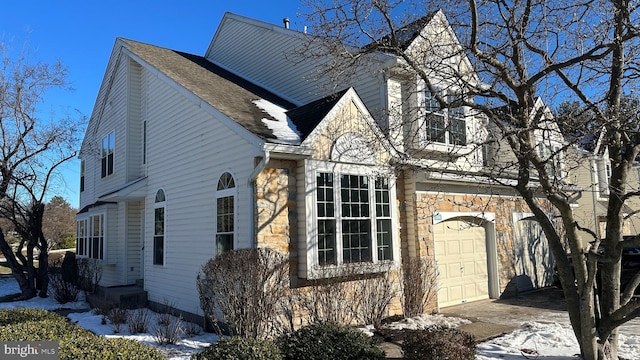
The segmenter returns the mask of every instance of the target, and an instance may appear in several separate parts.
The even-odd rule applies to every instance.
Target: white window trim
[[[300,267],[300,277],[312,279],[356,273],[373,273],[385,271],[398,267],[400,254],[399,247],[399,232],[395,177],[389,169],[383,167],[337,163],[314,160],[305,160],[305,183],[306,233],[301,235],[305,240],[306,245],[302,251],[306,252],[306,272],[304,267]],[[377,261],[378,247],[376,233],[372,232],[372,263],[360,263],[342,264],[342,242],[339,231],[336,237],[336,256],[338,265],[331,265],[319,266],[318,259],[317,209],[316,176],[318,172],[334,173],[334,179],[336,175],[355,175],[368,176],[373,180],[377,177],[385,177],[389,179],[389,186],[390,206],[392,225],[392,260]],[[372,212],[375,212],[375,192],[370,191],[369,195]],[[339,206],[336,206],[336,221],[341,219]],[[375,220],[371,224],[375,230]],[[334,180],[338,185],[340,180]],[[373,215],[370,219],[376,219]]]
[[[78,234],[78,223],[85,220],[85,245],[84,250],[85,254],[77,254],[78,257],[83,258],[93,258],[89,252],[89,248],[91,245],[91,241],[93,230],[93,225],[92,218],[96,216],[101,216],[102,218],[101,224],[102,228],[102,250],[103,258],[97,260],[101,260],[103,264],[107,264],[108,257],[107,252],[108,227],[107,225],[108,219],[106,211],[95,212],[97,213],[84,214],[76,218],[76,237]],[[78,249],[77,240],[76,241],[76,250]]]
[[[155,267],[162,268],[166,267],[167,261],[166,262],[167,252],[167,215],[168,211],[167,206],[167,193],[164,188],[159,188],[153,195],[153,207],[152,220],[151,253],[151,264]],[[163,258],[162,264],[156,264],[155,261],[155,211],[159,208],[164,208],[163,221]],[[159,190],[162,190],[165,198],[163,202],[156,202],[155,199]]]
[[[595,169],[597,188],[597,200],[602,201],[608,200],[610,193],[610,178],[612,169],[612,165],[610,160],[603,156],[596,158],[595,164]]]
[[[222,197],[233,196],[233,210],[234,214],[233,235],[233,250],[238,248],[238,224],[239,219],[238,212],[238,178],[233,172],[229,170],[225,170],[220,173],[216,180],[215,187],[214,211],[214,251],[217,256],[217,234],[218,236],[217,218],[218,214],[217,199]],[[217,185],[219,180],[225,173],[229,173],[233,179],[235,187],[227,189],[221,190],[217,190]]]
[[[111,173],[108,172],[109,167],[108,166],[108,152],[106,156],[107,160],[105,176],[100,175],[102,179],[110,177],[115,174],[116,158],[115,144],[116,140],[115,134],[115,130],[112,130],[105,135],[101,138],[100,147],[100,169],[102,172],[102,163],[103,155],[102,157],[103,146],[105,138],[109,141],[108,139],[113,135],[113,146],[112,155],[113,159]]]
[[[562,151],[562,145],[560,142],[547,140],[542,137],[537,137],[538,143],[539,146],[536,147],[536,151],[539,157],[544,161],[547,156],[549,157],[546,164],[547,166],[551,164],[554,168],[558,168],[556,174],[549,174],[550,176],[554,176],[558,179],[564,179],[567,175],[565,171],[564,156]],[[543,149],[550,152],[547,154],[543,153]]]
[[[430,112],[426,110],[428,88],[424,85],[419,93],[418,101],[420,102],[419,107],[422,111],[422,117],[424,120],[419,127],[419,134],[420,144],[422,148],[428,151],[449,152],[455,149],[465,154],[473,150],[472,144],[473,142],[472,136],[473,128],[472,124],[475,120],[475,116],[472,115],[470,110],[467,106],[462,106],[462,117],[453,117],[463,120],[465,124],[465,145],[454,144],[450,143],[450,132],[449,128],[451,120],[451,109],[443,109],[435,112]],[[427,125],[427,118],[430,113],[434,113],[443,117],[444,121],[445,131],[444,136],[445,142],[437,142],[432,140],[428,140],[427,135],[428,128]],[[437,88],[443,97],[449,97],[457,93],[452,89],[444,90]]]

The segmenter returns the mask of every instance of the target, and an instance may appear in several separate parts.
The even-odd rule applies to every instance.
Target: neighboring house
[[[290,256],[293,287],[307,285],[307,280],[326,276],[324,269],[361,265],[364,272],[398,267],[412,257],[434,258],[439,270],[437,307],[502,296],[507,291],[546,286],[551,282],[552,264],[538,224],[533,220],[525,203],[511,189],[497,186],[477,176],[486,164],[481,146],[472,146],[483,141],[479,116],[464,108],[443,112],[430,109],[424,86],[417,78],[393,73],[399,59],[393,54],[385,54],[380,76],[367,76],[336,93],[326,92],[312,78],[314,64],[288,62],[287,56],[307,35],[293,30],[226,13],[204,57],[124,39],[116,40],[81,149],[81,187],[77,254],[103,260],[102,287],[130,285],[142,280],[151,304],[169,303],[188,314],[202,315],[196,285],[196,275],[205,261],[230,248],[272,247]],[[402,128],[402,101],[423,103],[432,120]],[[453,38],[440,11],[421,23],[419,30],[427,34],[444,29]],[[454,150],[463,155],[451,165],[442,161],[442,156]],[[419,36],[407,39],[407,51],[421,44]],[[435,130],[452,122],[444,137]],[[463,67],[471,68],[467,59],[459,59]]]
[[[610,193],[610,179],[612,166],[606,145],[603,141],[603,133],[601,133],[591,150],[588,146],[576,148],[574,156],[579,158],[575,167],[572,172],[572,180],[581,190],[574,213],[579,226],[590,230],[594,235],[585,233],[584,238],[593,241],[595,236],[599,238],[604,238],[607,221],[607,210]],[[625,217],[622,230],[624,235],[637,235],[640,231],[640,217],[637,212],[640,208],[640,200],[636,197],[632,197],[625,202],[623,213]],[[640,186],[640,164],[635,164],[629,173],[628,186],[627,191],[636,191]]]

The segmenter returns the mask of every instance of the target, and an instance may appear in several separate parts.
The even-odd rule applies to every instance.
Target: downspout
[[[602,239],[602,235],[600,233],[600,225],[598,221],[598,216],[596,210],[597,206],[596,205],[597,198],[600,190],[599,183],[597,182],[599,178],[597,172],[599,171],[596,160],[593,157],[590,162],[591,162],[591,184],[595,187],[594,191],[591,191],[592,197],[592,210],[594,222],[595,233],[599,235],[597,236]],[[597,239],[595,240],[601,240]]]
[[[264,155],[260,161],[251,173],[249,179],[250,200],[251,202],[252,215],[250,218],[250,227],[253,232],[253,248],[257,248],[257,230],[256,226],[257,210],[257,205],[255,196],[256,194],[256,188],[257,186],[256,181],[257,177],[262,171],[266,166],[270,159],[270,152],[263,149]]]

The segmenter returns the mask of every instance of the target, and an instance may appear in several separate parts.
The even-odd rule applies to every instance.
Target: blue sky
[[[53,0],[4,1],[0,15],[0,41],[11,43],[14,48],[20,48],[28,38],[30,48],[38,60],[49,63],[59,59],[68,67],[68,79],[74,88],[73,92],[52,92],[45,95],[42,111],[47,113],[78,110],[82,115],[90,116],[111,50],[117,36],[199,55],[203,55],[224,13],[230,12],[280,25],[284,16],[291,19],[291,28],[303,28],[296,15],[302,10],[298,1],[287,0],[271,1],[238,0],[234,1],[206,0],[183,0],[179,1],[157,0],[152,1],[122,0],[101,1]],[[62,174],[65,182],[50,195],[62,195],[76,208],[79,203],[79,162],[75,160],[64,166]]]

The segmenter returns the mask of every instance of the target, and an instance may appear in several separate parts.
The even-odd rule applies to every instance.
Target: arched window
[[[166,212],[165,214],[166,200],[164,191],[161,189],[156,192],[154,207],[154,225],[153,260],[153,265],[164,265],[165,241],[165,220]]]
[[[235,195],[236,191],[234,177],[226,171],[219,179],[217,186],[216,197],[216,208],[217,212],[216,227],[216,248],[217,254],[233,249],[234,245],[235,227]]]

